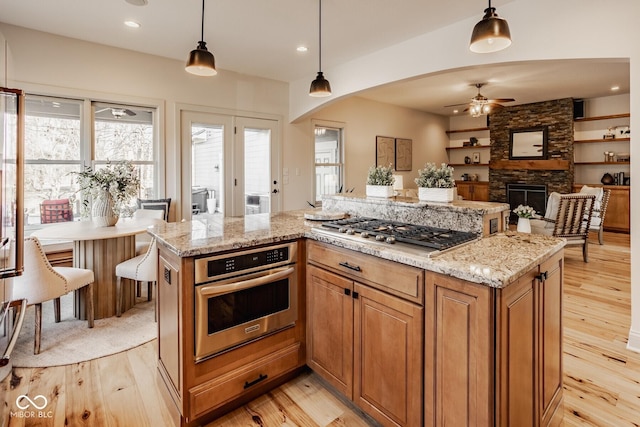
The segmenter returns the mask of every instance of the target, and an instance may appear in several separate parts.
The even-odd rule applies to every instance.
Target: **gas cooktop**
[[[434,227],[404,223],[396,221],[362,217],[351,218],[325,222],[321,225],[325,230],[314,230],[328,232],[333,234],[337,233],[350,240],[368,239],[372,241],[389,244],[401,243],[403,247],[406,246],[422,248],[425,252],[436,251],[440,252],[477,239],[480,237],[474,233]]]

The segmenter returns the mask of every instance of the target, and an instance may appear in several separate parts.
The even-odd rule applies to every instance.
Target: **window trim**
[[[346,123],[342,122],[332,121],[320,119],[311,119],[310,135],[311,135],[313,151],[312,152],[311,164],[312,176],[311,193],[315,206],[322,206],[321,200],[317,200],[316,188],[316,168],[318,164],[315,161],[316,157],[315,144],[315,127],[324,127],[340,130],[339,152],[341,160],[341,163],[322,163],[321,166],[338,166],[340,169],[340,175],[339,180],[343,188],[347,187],[345,180],[346,175],[345,172],[346,165],[345,152],[346,130],[347,128]]]

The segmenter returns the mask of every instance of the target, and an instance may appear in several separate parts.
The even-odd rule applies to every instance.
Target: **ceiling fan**
[[[136,114],[135,112],[129,109],[119,108],[109,107],[107,107],[100,110],[96,111],[96,115],[107,110],[111,110],[111,114],[116,118],[119,119],[125,116],[125,115],[130,116],[135,116]]]
[[[469,105],[464,111],[469,111],[473,117],[476,117],[490,113],[493,108],[498,108],[503,107],[500,103],[512,102],[516,100],[513,98],[502,98],[490,99],[481,94],[480,89],[487,83],[475,83],[474,85],[478,90],[477,94],[473,97],[469,103],[463,103],[444,106],[445,108],[465,105]]]

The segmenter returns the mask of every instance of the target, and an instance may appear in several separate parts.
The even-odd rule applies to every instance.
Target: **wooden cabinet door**
[[[494,425],[494,392],[493,289],[487,286],[472,283],[427,271],[425,297],[425,317],[424,426],[487,426]]]
[[[533,269],[516,282],[501,290],[498,307],[496,323],[499,333],[496,337],[496,348],[500,350],[496,355],[499,396],[496,413],[498,426],[517,426],[522,427],[537,426],[537,413],[536,354],[538,350],[537,338],[538,334],[538,326],[536,277],[537,269]]]
[[[308,264],[307,269],[307,364],[315,371],[349,399],[353,399],[353,300],[351,295],[353,288],[353,281]]]
[[[464,200],[472,200],[472,196],[471,189],[472,188],[471,184],[467,183],[457,182],[456,184],[458,197],[459,196],[463,197]]]
[[[540,426],[557,425],[557,422],[551,422],[554,418],[561,419],[563,414],[562,395],[562,383],[563,379],[562,360],[563,355],[562,346],[563,335],[562,330],[562,303],[563,289],[562,285],[563,277],[563,257],[561,253],[542,263],[540,267],[540,273],[547,278],[539,282],[538,325],[540,339],[538,363],[540,398],[541,398],[539,411],[540,417]]]
[[[627,232],[630,232],[630,192],[628,188],[622,188],[618,189],[614,187],[606,187],[611,190],[610,198],[607,209],[604,224],[604,228],[607,230]]]
[[[473,187],[473,200],[476,201],[488,201],[489,199],[489,187],[488,183],[476,183]]]
[[[422,418],[422,363],[423,329],[422,325],[423,307],[360,284],[356,283],[354,289],[354,398],[355,403],[385,426],[420,426]]]

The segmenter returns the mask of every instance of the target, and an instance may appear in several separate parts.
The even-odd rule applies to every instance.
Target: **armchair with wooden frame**
[[[592,215],[590,227],[591,231],[597,232],[599,244],[603,246],[603,229],[605,217],[611,194],[611,189],[604,189],[600,187],[591,187],[584,185],[580,190],[580,194],[592,194],[596,196],[595,203]]]
[[[544,218],[531,220],[531,227],[532,233],[541,234],[557,237],[565,238],[567,242],[566,245],[581,245],[583,250],[583,256],[584,262],[588,262],[588,237],[592,215],[595,203],[595,195],[577,193],[567,194],[560,194],[555,192],[550,194],[547,206],[547,211]]]

